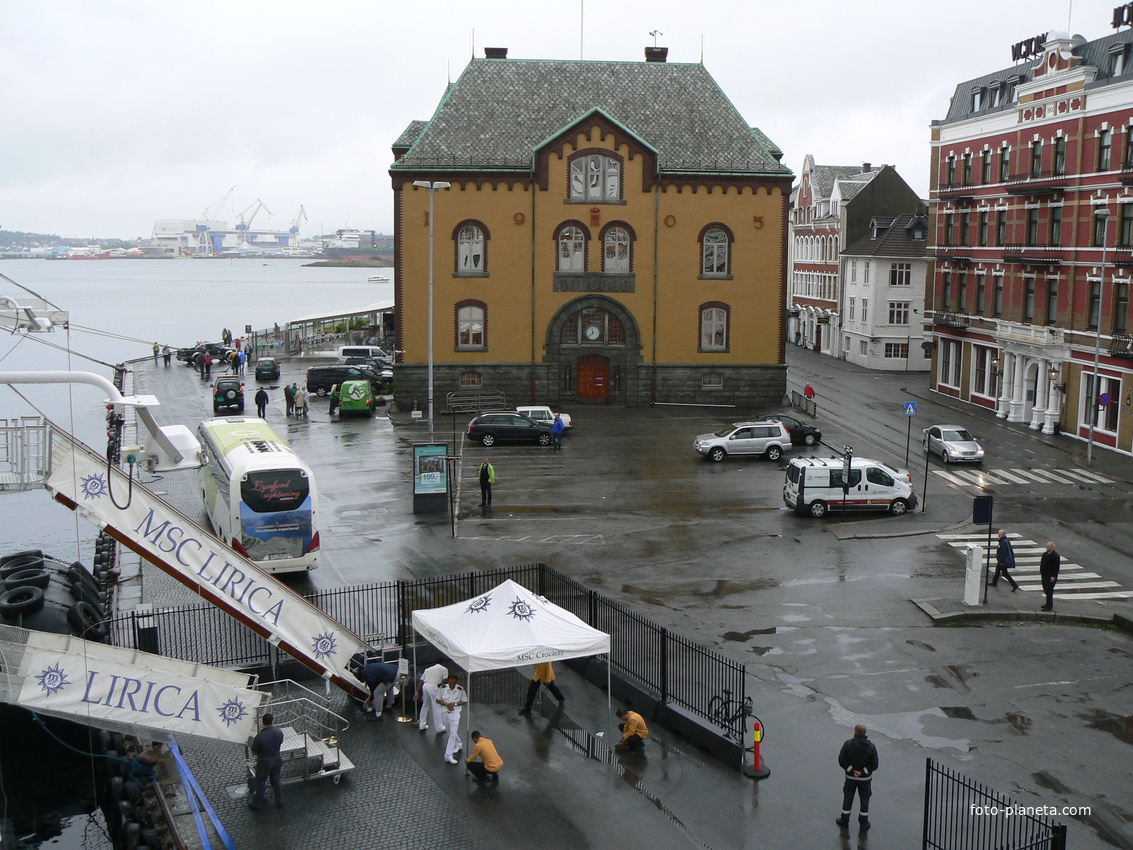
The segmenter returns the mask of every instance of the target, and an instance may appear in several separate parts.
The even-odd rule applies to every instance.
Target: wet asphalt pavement
[[[616,770],[581,755],[564,735],[520,724],[507,705],[486,707],[511,776],[490,798],[456,781],[406,726],[358,727],[396,738],[422,772],[378,780],[428,784],[424,811],[388,807],[390,828],[400,834],[422,830],[430,820],[429,806],[445,806],[446,835],[464,825],[471,839],[544,847],[912,847],[920,844],[926,756],[939,761],[1025,805],[1090,806],[1089,817],[1066,817],[1071,848],[1133,847],[1133,645],[1129,634],[1109,628],[1014,620],[938,628],[911,600],[930,598],[961,608],[963,558],[937,534],[969,531],[973,495],[992,493],[997,524],[1034,541],[1056,540],[1061,554],[1123,590],[1133,590],[1132,460],[1102,450],[1093,467],[1111,481],[982,486],[949,482],[932,461],[926,499],[919,429],[942,422],[966,424],[988,449],[988,469],[1083,469],[1084,444],[1062,437],[1047,437],[928,393],[925,374],[880,375],[792,348],[790,386],[814,385],[825,443],[904,466],[907,424],[902,402],[918,401],[909,460],[925,509],[897,519],[880,515],[815,520],[794,515],[782,503],[783,464],[735,457],[714,465],[692,451],[692,437],[758,411],[692,408],[628,409],[570,406],[575,425],[560,453],[532,446],[471,447],[461,440],[462,418],[437,416],[436,436],[461,454],[454,539],[448,516],[411,513],[411,445],[428,440],[426,426],[399,414],[341,421],[328,416],[326,399],[313,399],[307,421],[284,417],[281,386],[271,386],[269,418],[312,466],[321,489],[322,561],[319,571],[293,581],[298,589],[427,576],[541,561],[631,606],[645,616],[747,663],[757,712],[767,728],[763,754],[773,774],[761,784],[741,777],[662,732],[642,760]],[[833,822],[840,808],[839,747],[857,721],[866,723],[880,752],[870,834],[842,836]],[[162,419],[194,425],[203,415],[204,388],[185,368],[149,374],[141,367],[138,387],[163,399]],[[606,726],[605,696],[573,679],[569,722],[593,732]],[[345,783],[308,814],[312,821],[356,817],[365,798],[339,796]],[[1043,601],[1036,591],[1012,594],[1002,586],[992,589],[993,608],[1030,615]],[[1057,598],[1056,613],[1133,613],[1132,603]],[[486,454],[497,469],[494,507],[481,510],[475,469]],[[285,363],[284,380],[299,380],[308,363]],[[329,846],[285,840],[277,846]]]

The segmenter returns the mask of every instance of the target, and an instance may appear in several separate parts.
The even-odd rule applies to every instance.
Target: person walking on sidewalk
[[[1053,611],[1053,595],[1060,569],[1060,555],[1055,550],[1055,541],[1049,541],[1046,545],[1046,550],[1040,558],[1040,577],[1043,591],[1046,596],[1046,604],[1040,608],[1044,611]]]
[[[996,568],[990,586],[996,587],[1001,574],[1005,577],[1012,587],[1012,592],[1019,591],[1019,585],[1010,574],[1009,570],[1015,567],[1016,562],[1013,547],[1004,530],[1000,529],[998,533],[998,541],[996,553]]]
[[[492,740],[482,736],[479,731],[473,731],[470,736],[475,746],[466,761],[467,768],[476,778],[477,784],[498,783],[498,774],[504,763],[497,750]]]
[[[255,401],[258,416],[262,419],[266,419],[266,411],[269,400],[268,394],[265,389],[260,387],[255,396]]]
[[[164,367],[171,367],[172,351],[168,344],[164,346],[163,351]]]
[[[565,697],[555,682],[556,676],[551,662],[543,662],[535,666],[533,677],[528,689],[525,706],[518,713],[522,715],[530,715],[535,699],[541,684],[546,686],[561,705],[565,703]]]
[[[869,830],[869,803],[872,792],[872,778],[878,767],[878,756],[876,746],[868,739],[866,725],[858,723],[854,728],[854,736],[843,743],[837,761],[844,771],[843,798],[842,811],[836,822],[839,827],[848,827],[855,793],[859,799],[859,828],[862,832]]]
[[[485,458],[479,470],[479,481],[481,492],[481,506],[491,506],[492,502],[492,486],[495,480],[495,471],[488,458]]]
[[[436,702],[443,708],[442,714],[445,728],[448,733],[444,760],[450,764],[457,764],[456,754],[462,750],[462,743],[458,731],[462,707],[467,704],[467,698],[465,690],[458,683],[456,675],[450,675],[446,681],[446,685],[440,689]]]
[[[265,801],[266,784],[270,778],[277,808],[282,808],[284,804],[282,793],[281,770],[282,766],[281,749],[284,739],[284,732],[273,724],[275,718],[269,713],[262,717],[263,727],[253,740],[250,749],[257,758],[254,783],[255,789],[253,799],[249,805],[253,809],[261,809]]]
[[[439,661],[422,672],[420,682],[414,699],[419,703],[419,714],[418,727],[420,732],[425,732],[429,727],[428,719],[431,713],[435,734],[440,734],[444,729],[444,722],[442,710],[438,701],[439,691],[448,677],[448,669],[441,661]]]
[[[154,364],[155,366],[159,364],[159,357],[160,347],[156,340],[153,344],[152,348]]]
[[[561,450],[563,434],[565,430],[565,424],[562,419],[560,414],[556,413],[552,429],[552,445],[554,450]]]

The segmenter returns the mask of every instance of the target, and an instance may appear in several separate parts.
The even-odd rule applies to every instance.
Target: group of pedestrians
[[[292,385],[284,387],[285,404],[285,410],[286,416],[307,417],[308,413],[308,396],[307,391],[297,386],[297,383],[293,382]]]
[[[1039,570],[1042,589],[1046,600],[1040,610],[1053,611],[1053,596],[1060,570],[1061,556],[1056,550],[1054,541],[1048,541],[1044,552],[1040,558]],[[996,553],[996,568],[990,584],[993,587],[997,586],[1000,576],[1005,577],[1014,592],[1019,591],[1019,585],[1009,571],[1016,566],[1016,561],[1013,546],[1004,529],[999,529]]]
[[[162,347],[155,341],[152,348],[153,350],[154,365],[157,366],[159,362],[159,356],[164,362],[164,366],[168,368],[171,364],[172,358],[172,350],[168,344]]]

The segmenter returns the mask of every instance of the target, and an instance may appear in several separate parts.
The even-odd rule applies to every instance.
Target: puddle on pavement
[[[738,582],[720,579],[713,580],[709,579],[691,582],[677,583],[652,589],[628,584],[621,587],[623,593],[640,597],[643,601],[688,596],[715,597],[719,598],[734,594],[776,588],[780,583],[774,579],[757,579],[745,582]]]
[[[726,640],[733,641],[748,641],[753,635],[770,634],[776,634],[776,627],[760,629],[753,629],[743,632],[739,632],[731,631],[723,633],[722,637]]]
[[[973,712],[969,707],[963,706],[942,706],[941,710],[946,717],[954,719],[976,720],[977,719]]]
[[[931,652],[935,652],[936,651],[934,647],[924,642],[914,639],[906,640],[906,644],[924,649]]]
[[[1085,715],[1089,727],[1098,730],[1108,732],[1127,744],[1133,744],[1133,715],[1119,715],[1100,709],[1095,709],[1092,713]]]

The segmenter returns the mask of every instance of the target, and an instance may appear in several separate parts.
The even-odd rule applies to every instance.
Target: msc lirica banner
[[[126,475],[83,447],[63,438],[53,453],[47,489],[73,503],[77,511],[98,524],[103,522],[153,562],[244,623],[253,626],[288,653],[335,680],[341,687],[363,692],[355,677],[346,670],[350,656],[366,647],[362,639],[230,547],[136,481],[131,485]]]
[[[25,652],[20,672],[23,679],[18,705],[95,726],[103,721],[242,744],[255,732],[256,712],[265,694],[224,682],[233,675],[227,671],[166,659],[134,651],[71,639],[74,646],[65,649],[32,646],[34,636]],[[176,672],[168,667],[192,668],[197,675]],[[209,680],[212,672],[220,681]]]

